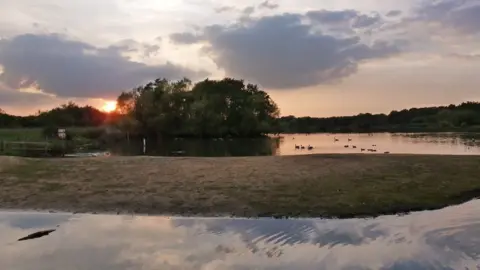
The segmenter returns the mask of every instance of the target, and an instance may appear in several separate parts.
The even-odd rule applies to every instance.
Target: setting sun
[[[115,101],[108,101],[102,106],[102,110],[108,113],[112,112],[116,110],[116,107],[117,105]]]

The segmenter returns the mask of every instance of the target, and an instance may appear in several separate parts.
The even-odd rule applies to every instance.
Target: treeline
[[[79,106],[73,103],[69,103],[49,111],[36,113],[36,115],[23,117],[10,115],[0,110],[0,128],[39,127],[95,127],[109,125],[127,136],[170,137],[254,137],[269,133],[368,132],[413,132],[436,131],[480,131],[480,102],[468,102],[457,105],[435,107],[406,109],[401,111],[393,111],[388,114],[360,114],[355,116],[322,118],[304,117],[298,118],[293,116],[279,117],[280,112],[277,106],[267,93],[254,84],[246,84],[241,80],[226,78],[222,80],[205,80],[194,84],[189,80],[169,81],[165,79],[158,79],[129,91],[121,93],[117,100],[117,111],[113,113],[106,113],[89,106]]]
[[[292,116],[283,117],[279,118],[277,128],[279,132],[288,133],[319,133],[326,132],[337,133],[360,132],[407,132],[462,131],[480,131],[480,103],[476,102],[468,102],[458,105],[453,105],[436,107],[416,108],[394,111],[388,114],[361,114],[354,116],[321,118],[303,117],[299,118]]]
[[[0,128],[42,127],[42,128],[50,126],[67,127],[91,127],[100,126],[104,124],[108,118],[107,114],[91,106],[79,106],[72,102],[53,109],[52,110],[43,112],[39,111],[36,115],[26,116],[16,116],[10,115],[0,109]]]

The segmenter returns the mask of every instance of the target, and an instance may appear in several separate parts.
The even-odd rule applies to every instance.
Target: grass
[[[267,216],[272,217],[359,217],[408,212],[414,210],[434,209],[464,202],[480,195],[480,182],[478,176],[480,157],[464,156],[378,155],[314,155],[308,156],[214,158],[117,157],[84,159],[16,159],[0,160],[0,185],[0,205],[7,208],[52,209],[91,212],[95,211],[132,212],[146,214],[211,215],[229,215],[249,217]]]
[[[43,134],[43,128],[12,128],[8,129],[0,129],[0,155],[25,156],[29,157],[52,156],[56,156],[63,152],[65,142],[61,140],[53,138],[46,138]],[[100,139],[105,135],[105,127],[72,127],[66,129],[72,139],[68,144],[66,152],[72,152],[73,148],[88,149],[88,147],[96,149],[98,147]]]
[[[10,141],[29,141],[27,142],[36,141],[45,141],[45,139],[42,134],[42,129],[40,128],[3,128],[1,129],[0,130],[0,142],[1,140]]]
[[[13,141],[32,142],[47,141],[43,133],[43,128],[0,128],[0,141]],[[91,139],[90,137],[98,138],[104,131],[104,127],[70,127],[66,130],[76,137]]]

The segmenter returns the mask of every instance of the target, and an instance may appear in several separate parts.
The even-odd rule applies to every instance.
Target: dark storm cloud
[[[279,5],[274,3],[269,3],[271,2],[267,0],[263,2],[259,5],[259,8],[270,9],[275,9],[279,7]]]
[[[27,34],[0,41],[0,64],[4,69],[0,77],[0,81],[9,87],[15,89],[36,86],[47,93],[51,93],[63,97],[84,97],[113,98],[122,90],[129,89],[149,80],[159,77],[178,78],[185,76],[193,78],[205,76],[203,72],[198,73],[169,63],[162,65],[152,66],[132,61],[122,55],[123,52],[131,51],[133,42],[128,40],[106,48],[99,48],[82,42],[68,40],[59,35],[39,35]],[[150,54],[156,52],[159,48],[153,45],[144,52]]]
[[[282,14],[253,20],[245,24],[237,24],[226,26],[216,25],[205,28],[201,35],[192,35],[206,43],[205,51],[209,54],[218,66],[226,71],[229,75],[241,77],[262,84],[264,87],[282,89],[302,87],[335,82],[356,72],[360,62],[380,58],[388,57],[401,51],[396,45],[383,41],[378,41],[371,44],[363,44],[358,36],[341,37],[313,31],[314,25],[304,23],[305,16],[297,14]],[[307,17],[315,17],[317,21],[336,23],[358,17],[358,13],[347,11],[340,13],[327,14],[322,11],[317,13],[308,12]],[[193,38],[189,40],[195,42]]]
[[[456,29],[465,34],[476,34],[480,32],[480,0],[438,0],[436,1],[429,1],[424,3],[416,12],[416,17],[412,20],[438,23],[444,27],[448,27]]]

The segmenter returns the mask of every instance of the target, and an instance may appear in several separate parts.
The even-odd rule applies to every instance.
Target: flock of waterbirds
[[[371,147],[373,148],[360,148],[360,151],[363,152],[370,152],[375,153],[379,151],[376,149],[377,145],[375,144],[374,143]],[[300,145],[295,144],[295,149],[298,150],[304,150],[306,149],[310,151],[314,149],[314,147],[310,145],[306,146]],[[358,149],[359,148],[355,145],[352,145],[348,144],[343,146],[346,148]],[[334,137],[334,143],[341,141],[338,138]],[[352,142],[352,140],[351,138],[347,138],[348,142]],[[385,150],[384,154],[390,154],[390,152],[386,151]]]

